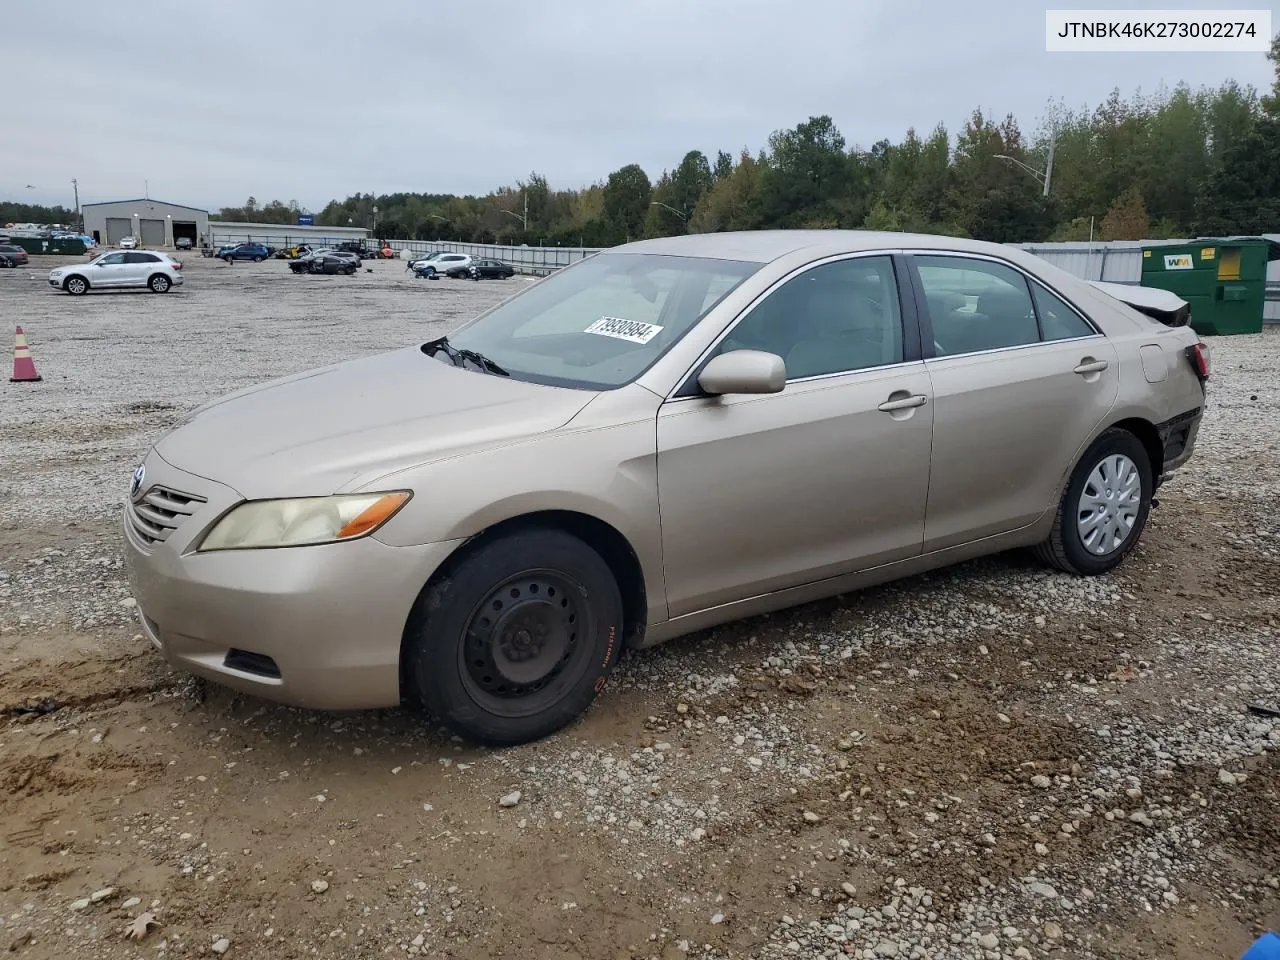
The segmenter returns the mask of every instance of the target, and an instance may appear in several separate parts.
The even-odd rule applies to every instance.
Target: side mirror
[[[718,355],[709,362],[698,377],[698,384],[705,392],[714,395],[735,394],[765,394],[782,392],[786,383],[786,371],[783,359],[778,355],[762,351],[742,349]]]

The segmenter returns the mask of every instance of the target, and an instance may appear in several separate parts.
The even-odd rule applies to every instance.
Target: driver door
[[[128,255],[125,251],[108,254],[98,261],[90,278],[89,282],[92,287],[119,287],[125,282],[128,268],[126,259]]]
[[[933,428],[932,387],[920,355],[914,308],[892,256],[879,255],[847,257],[804,269],[772,290],[743,316],[711,354],[745,348],[765,350],[784,357],[788,382],[780,394],[675,397],[662,404],[657,422],[658,478],[664,567],[669,613],[673,617],[919,555],[922,550]]]

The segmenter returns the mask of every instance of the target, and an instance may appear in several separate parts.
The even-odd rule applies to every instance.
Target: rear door
[[[1061,479],[1114,404],[1118,393],[1118,356],[1109,341],[1077,310],[1046,286],[1004,261],[982,256],[920,252],[909,258],[920,309],[923,347],[934,396],[934,437],[924,545],[926,552],[1018,529],[1037,520],[1053,505]]]
[[[121,286],[145,286],[150,276],[157,268],[160,261],[156,255],[144,252],[127,252],[125,256],[125,265],[122,274]]]

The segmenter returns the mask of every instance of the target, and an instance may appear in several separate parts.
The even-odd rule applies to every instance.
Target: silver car
[[[132,250],[105,253],[84,264],[55,268],[49,272],[48,281],[51,287],[76,295],[81,295],[91,290],[130,288],[147,289],[155,293],[166,293],[173,287],[183,284],[182,264],[164,252],[149,250]]]
[[[1084,576],[1112,570],[1139,540],[1156,488],[1192,454],[1205,397],[1209,355],[1180,314],[1150,316],[1016,248],[948,238],[865,232],[776,232],[684,236],[636,243],[604,252],[546,278],[443,338],[252,387],[205,406],[158,442],[134,475],[124,512],[127,564],[146,636],[176,666],[243,691],[315,708],[373,708],[414,700],[462,734],[490,745],[543,737],[577,717],[602,689],[623,647],[642,648],[691,631],[1014,547],[1033,547],[1047,564]]]

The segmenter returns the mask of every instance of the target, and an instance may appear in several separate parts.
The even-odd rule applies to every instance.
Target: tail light
[[[175,270],[181,270],[183,266],[181,262],[173,261],[172,265]]]
[[[1210,359],[1209,348],[1202,342],[1198,342],[1186,348],[1186,354],[1197,376],[1202,383],[1210,377]]]

